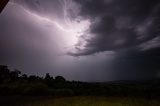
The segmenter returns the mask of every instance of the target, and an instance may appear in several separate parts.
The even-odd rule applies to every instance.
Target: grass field
[[[138,98],[128,98],[112,97],[97,97],[85,96],[81,96],[79,97],[71,97],[55,98],[57,99],[53,98],[46,99],[44,100],[45,99],[30,101],[31,102],[18,103],[17,105],[11,104],[13,106],[160,106],[160,101],[158,100],[153,100]]]

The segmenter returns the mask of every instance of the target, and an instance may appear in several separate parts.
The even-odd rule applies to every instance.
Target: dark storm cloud
[[[90,35],[86,41],[86,44],[83,49],[79,49],[77,45],[77,49],[78,52],[70,55],[77,56],[91,55],[93,54],[106,51],[112,51],[116,52],[116,55],[112,65],[112,70],[115,75],[117,79],[151,79],[159,77],[160,69],[160,46],[159,42],[160,30],[160,1],[158,0],[101,0],[75,0],[76,4],[80,5],[80,10],[79,15],[84,19],[91,19],[91,25],[89,31]]]
[[[132,48],[133,47],[134,48],[142,43],[146,42],[149,40],[153,39],[158,36],[160,32],[159,27],[160,23],[159,18],[160,20],[160,1],[158,0],[122,0],[97,0],[99,1],[93,0],[75,0],[75,1],[79,6],[80,4],[80,11],[79,15],[85,19],[90,19],[91,21],[90,31],[91,37],[86,42],[85,49],[81,50],[79,50],[76,55],[84,55],[93,54],[97,52],[99,52],[117,50]]]

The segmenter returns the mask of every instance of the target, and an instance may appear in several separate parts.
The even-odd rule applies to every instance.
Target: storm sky
[[[26,73],[30,75],[34,74],[44,76],[46,72],[54,76],[61,75],[69,80],[92,81],[130,80],[134,80],[155,79],[160,77],[160,0],[10,0],[10,1],[0,15],[0,64],[8,65],[12,69],[18,69],[22,71],[22,73]]]

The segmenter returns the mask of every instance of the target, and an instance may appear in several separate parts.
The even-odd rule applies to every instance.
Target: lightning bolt
[[[71,0],[68,0],[68,2],[65,0],[59,0],[60,4],[62,5],[63,11],[63,15],[66,26],[67,24],[69,27],[73,27],[72,26],[70,19],[68,17],[68,11],[67,13],[68,9],[68,5],[70,5]]]
[[[72,7],[72,0],[59,0],[59,2],[62,6],[63,10],[63,19],[64,23],[62,24],[61,24],[57,21],[53,19],[51,19],[47,17],[37,14],[34,12],[33,12],[19,4],[12,2],[10,2],[8,3],[19,7],[25,12],[29,15],[40,21],[45,21],[45,22],[55,26],[62,31],[68,33],[67,35],[71,35],[64,38],[66,39],[65,49],[70,51],[71,48],[72,50],[72,48],[76,50],[75,46],[79,41],[79,37],[81,37],[89,27],[90,25],[90,21],[88,20],[80,21],[82,22],[71,21],[69,16],[68,11],[70,7],[71,5]],[[83,45],[79,45],[81,46],[85,45],[85,41],[82,43],[84,43]],[[65,28],[64,26],[65,24]],[[67,25],[67,29],[66,27]]]
[[[16,5],[20,6],[26,13],[36,18],[37,19],[48,22],[48,23],[53,24],[56,26],[58,26],[56,27],[65,32],[74,32],[74,30],[72,29],[67,29],[62,26],[56,21],[50,19],[42,16],[40,16],[32,12],[31,12],[23,7],[24,6],[18,5],[18,4],[13,2],[9,2],[9,4]],[[65,22],[69,24],[67,21]],[[64,11],[66,11],[65,9]],[[66,13],[65,12],[65,14],[66,14]],[[65,16],[64,15],[64,17],[65,17]],[[65,20],[66,20],[66,19],[65,18]]]

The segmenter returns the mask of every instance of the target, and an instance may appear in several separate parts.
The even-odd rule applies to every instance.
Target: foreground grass
[[[136,98],[128,98],[112,97],[101,97],[81,96],[79,97],[69,97],[59,98],[53,99],[55,98],[50,98],[45,100],[33,101],[25,103],[21,103],[14,106],[160,106],[160,101],[156,100],[151,100]],[[14,105],[13,103],[12,106]]]

